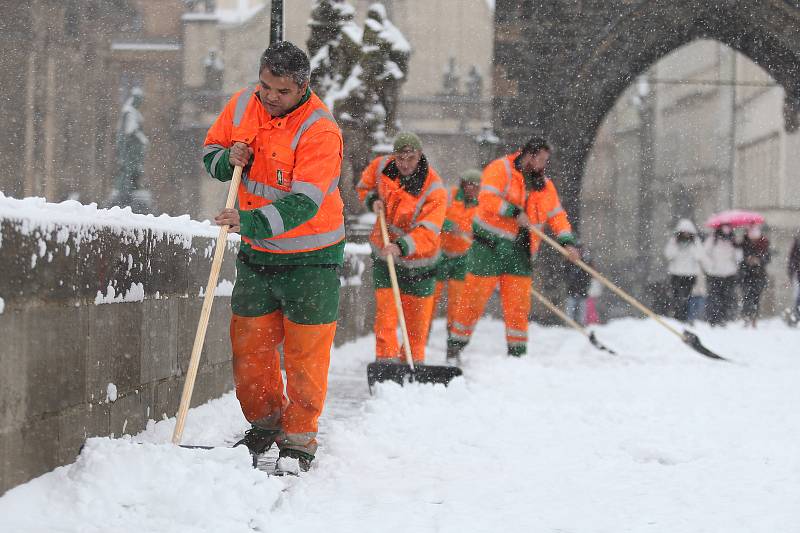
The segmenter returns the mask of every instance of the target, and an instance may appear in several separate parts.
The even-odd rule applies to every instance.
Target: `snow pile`
[[[518,360],[505,356],[503,323],[483,319],[464,355],[465,376],[448,387],[381,385],[372,400],[334,403],[351,383],[364,387],[364,364],[374,356],[374,339],[366,338],[334,350],[328,410],[323,416],[319,462],[286,492],[282,481],[251,470],[243,450],[192,451],[164,445],[135,445],[125,440],[92,439],[76,464],[64,467],[13,490],[0,499],[0,514],[11,531],[279,531],[310,532],[378,531],[505,532],[550,531],[679,533],[721,531],[794,531],[800,520],[800,458],[795,450],[800,437],[800,417],[797,413],[800,360],[797,349],[800,333],[776,321],[765,321],[758,330],[698,327],[703,342],[736,362],[726,363],[702,358],[653,322],[630,319],[597,328],[597,337],[621,354],[617,357],[598,351],[571,329],[530,326],[530,356]],[[246,426],[233,394],[191,411],[183,441],[201,445],[233,442]],[[135,440],[167,443],[175,423],[172,419],[150,424]],[[432,361],[442,360],[445,338],[441,319],[435,322],[429,353]]]
[[[130,208],[113,207],[108,209],[99,209],[95,203],[85,205],[71,199],[60,203],[47,202],[44,198],[34,197],[19,199],[7,197],[0,191],[0,218],[15,222],[20,232],[26,235],[55,233],[55,238],[58,243],[65,243],[72,235],[78,247],[83,240],[93,240],[97,228],[109,228],[116,233],[122,234],[138,243],[142,243],[147,230],[152,231],[158,240],[167,236],[183,243],[185,248],[190,248],[192,236],[217,237],[219,228],[207,220],[202,222],[192,220],[189,215],[174,217],[167,215],[154,216],[133,213]],[[239,241],[238,235],[231,234],[228,241]],[[36,260],[34,255],[32,262]]]

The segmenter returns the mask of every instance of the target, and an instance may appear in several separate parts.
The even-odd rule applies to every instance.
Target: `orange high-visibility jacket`
[[[555,186],[550,179],[546,177],[544,188],[540,191],[529,191],[525,211],[532,224],[541,229],[546,223],[561,244],[573,243],[574,239],[571,226],[566,213],[562,206]],[[531,232],[530,237],[530,255],[535,256],[538,251],[541,239],[535,234]]]
[[[255,151],[250,168],[243,175],[239,191],[239,207],[243,210],[259,210],[265,215],[272,229],[272,237],[264,239],[241,238],[255,250],[272,253],[300,253],[321,249],[341,242],[345,236],[343,204],[338,188],[343,150],[341,133],[332,115],[320,99],[312,92],[308,100],[290,113],[281,117],[272,117],[263,106],[255,90],[247,88],[235,93],[209,131],[205,140],[205,153],[230,147],[236,142],[246,143]],[[280,212],[271,203],[293,194],[307,195],[319,208],[311,219],[293,228],[285,228]],[[213,175],[216,158],[212,164]]]
[[[478,207],[474,221],[476,225],[500,238],[514,241],[519,231],[519,225],[515,217],[524,210],[533,224],[543,228],[544,223],[548,224],[559,240],[572,239],[571,226],[563,209],[555,187],[550,179],[545,179],[545,187],[540,191],[526,191],[524,177],[521,172],[514,167],[514,161],[521,152],[516,152],[493,161],[485,167],[482,176]],[[535,254],[538,249],[539,240],[535,235],[531,235],[531,253]]]
[[[463,198],[463,192],[460,187],[454,187],[448,190],[448,206],[441,238],[442,242],[442,253],[448,257],[459,257],[464,255],[469,249],[473,241],[472,224],[477,205],[467,206]]]
[[[360,200],[366,202],[371,195],[376,195],[384,203],[390,240],[399,244],[404,251],[404,255],[397,260],[398,265],[408,268],[418,268],[435,266],[440,254],[440,234],[446,213],[447,195],[441,179],[432,167],[428,166],[428,171],[424,183],[417,197],[400,187],[400,180],[391,178],[383,173],[393,160],[391,156],[382,156],[374,159],[363,172],[357,187]],[[377,221],[370,238],[374,249],[384,248],[379,225]]]

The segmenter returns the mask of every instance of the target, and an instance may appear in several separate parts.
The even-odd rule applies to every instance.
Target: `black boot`
[[[307,472],[310,468],[314,456],[305,452],[298,450],[285,448],[280,450],[279,457],[275,469],[275,475],[297,475],[301,472]]]
[[[273,444],[280,430],[268,430],[252,425],[251,429],[246,431],[243,438],[236,443],[234,447],[241,445],[246,445],[252,455],[256,456],[265,453]]]
[[[460,353],[462,352],[466,345],[465,343],[455,342],[448,339],[447,346],[446,355],[446,359],[448,363],[453,363],[457,364],[460,360]]]

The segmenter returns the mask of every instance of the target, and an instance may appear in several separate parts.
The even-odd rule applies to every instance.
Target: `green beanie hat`
[[[482,174],[480,170],[472,168],[467,170],[463,172],[461,176],[461,180],[465,182],[476,183],[480,183]]]
[[[401,132],[396,135],[394,142],[393,148],[396,153],[406,148],[410,148],[418,151],[422,151],[422,145],[418,136],[411,132]]]

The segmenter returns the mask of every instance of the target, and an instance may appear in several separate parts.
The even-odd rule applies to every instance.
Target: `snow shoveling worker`
[[[236,393],[244,415],[252,426],[238,444],[245,444],[254,455],[266,452],[275,442],[280,450],[279,466],[286,457],[306,472],[316,452],[318,420],[325,402],[330,353],[337,322],[339,294],[338,266],[343,262],[345,232],[342,201],[338,187],[343,151],[342,134],[328,109],[309,87],[310,61],[304,52],[288,41],[273,44],[261,55],[258,87],[243,89],[234,95],[211,127],[205,140],[204,163],[211,176],[223,182],[231,179],[235,165],[244,167],[237,209],[223,209],[214,220],[219,225],[228,225],[243,238],[237,260],[237,276],[231,299],[233,317],[230,328]],[[287,385],[285,397],[278,348],[282,342]]]
[[[473,243],[467,257],[467,273],[459,307],[448,333],[447,356],[449,360],[457,359],[469,340],[489,298],[498,284],[505,322],[508,356],[521,356],[527,353],[528,318],[531,304],[532,262],[538,250],[540,239],[526,228],[532,225],[542,229],[546,223],[555,235],[557,241],[568,249],[572,260],[579,258],[575,237],[554,185],[544,173],[552,150],[544,139],[536,137],[527,142],[520,151],[507,155],[488,164],[483,171],[477,209],[473,222]]]
[[[467,269],[467,253],[473,242],[472,221],[477,207],[481,176],[480,170],[470,169],[462,174],[459,186],[448,189],[448,205],[441,235],[441,255],[437,268],[437,280],[434,299],[434,312],[446,284],[447,292],[447,324],[448,330],[455,316]]]
[[[404,363],[397,338],[398,317],[393,297],[386,257],[392,254],[396,265],[402,305],[414,362],[424,363],[428,332],[433,310],[436,268],[440,253],[440,234],[446,211],[447,194],[441,179],[424,156],[420,139],[414,133],[402,132],[395,137],[392,155],[375,158],[363,172],[357,187],[359,197],[370,211],[377,212],[384,209],[391,243],[384,248],[378,219],[370,238],[373,254],[373,272],[376,300],[376,316],[374,326],[376,341],[376,356],[379,361]]]

